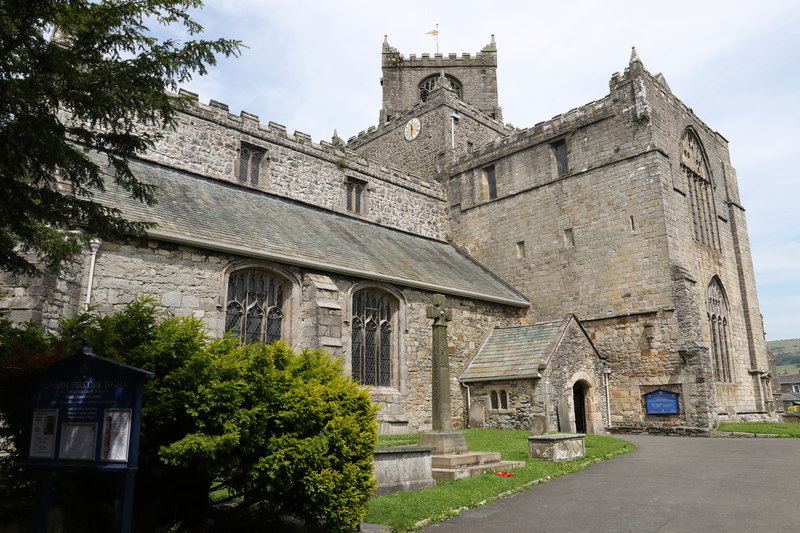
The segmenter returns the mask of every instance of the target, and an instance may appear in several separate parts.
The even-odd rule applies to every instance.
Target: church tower
[[[383,106],[380,113],[380,124],[384,123],[416,103],[426,101],[442,72],[452,88],[459,98],[484,112],[492,118],[502,121],[502,111],[498,104],[497,79],[496,75],[497,63],[497,50],[493,34],[491,41],[480,52],[473,56],[466,52],[460,56],[454,53],[446,55],[437,53],[432,56],[425,52],[418,58],[414,53],[407,57],[401,54],[384,39],[382,50],[382,68]]]

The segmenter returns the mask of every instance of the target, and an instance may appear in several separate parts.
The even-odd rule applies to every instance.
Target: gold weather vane
[[[439,53],[439,41],[438,34],[439,36],[438,24],[435,24],[435,29],[427,32],[426,35],[428,35],[436,37],[436,53]]]

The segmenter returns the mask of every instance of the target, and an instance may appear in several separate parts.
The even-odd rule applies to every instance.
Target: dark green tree
[[[81,241],[95,235],[106,240],[141,234],[149,226],[124,219],[119,212],[93,200],[92,190],[104,188],[106,172],[84,155],[84,146],[107,154],[111,179],[138,200],[150,204],[155,203],[154,186],[140,182],[128,167],[128,159],[152,147],[159,135],[136,125],[172,126],[183,99],[170,93],[194,74],[204,74],[217,55],[238,55],[241,43],[228,39],[180,41],[155,37],[147,25],[179,25],[192,37],[204,29],[190,17],[190,10],[202,7],[202,0],[0,0],[0,223],[0,270],[32,275],[41,273],[39,265],[56,272],[67,258],[80,249]],[[87,229],[86,234],[64,231],[77,223]]]

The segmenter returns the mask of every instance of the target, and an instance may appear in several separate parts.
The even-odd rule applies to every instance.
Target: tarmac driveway
[[[647,436],[625,436],[640,447],[636,451],[591,466],[579,472],[565,476],[483,507],[467,511],[445,522],[427,527],[422,532],[437,533],[579,532],[584,533],[647,533],[701,532],[708,533],[800,531],[800,439],[707,438]]]

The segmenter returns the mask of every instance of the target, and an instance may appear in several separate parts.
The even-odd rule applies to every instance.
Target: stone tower
[[[491,41],[475,56],[465,53],[459,57],[455,52],[445,56],[439,52],[432,57],[427,53],[423,53],[420,58],[413,54],[405,57],[385,39],[382,48],[382,68],[383,106],[380,113],[380,123],[382,124],[420,101],[426,101],[440,75],[444,74],[451,87],[462,100],[476,107],[491,117],[502,121],[502,111],[498,104],[497,79],[496,75],[497,63],[497,51],[493,34]]]

